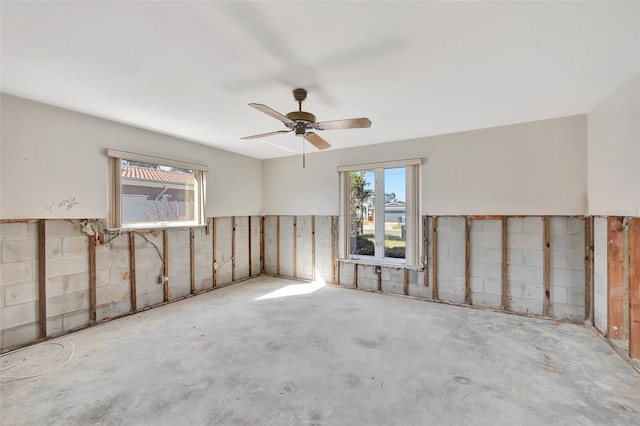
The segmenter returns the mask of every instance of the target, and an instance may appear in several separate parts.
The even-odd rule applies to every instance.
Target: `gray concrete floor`
[[[468,425],[640,425],[640,375],[590,329],[579,326],[332,287],[321,287],[312,293],[255,300],[279,289],[310,290],[312,286],[287,280],[262,277],[87,329],[51,341],[62,345],[42,345],[2,357],[2,368],[26,358],[25,362],[0,372],[4,376],[33,375],[60,365],[75,351],[70,363],[44,376],[28,379],[1,379],[2,408],[0,421],[4,424],[199,424]]]

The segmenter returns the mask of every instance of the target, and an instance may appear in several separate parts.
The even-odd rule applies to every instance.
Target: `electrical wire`
[[[69,363],[72,359],[75,353],[75,347],[73,343],[69,343],[72,349],[71,355],[69,357],[65,362],[58,366],[42,373],[32,375],[20,376],[21,375],[14,376],[10,376],[0,375],[0,378],[7,379],[26,379],[38,377],[48,374],[57,370],[63,367]],[[24,350],[31,349],[34,347],[26,347],[3,355],[2,357],[6,356],[10,354],[14,354]],[[48,342],[41,345],[57,345],[63,348],[66,346],[64,344],[53,342]],[[3,368],[3,370],[6,370],[20,364],[26,360],[26,358],[10,366]]]

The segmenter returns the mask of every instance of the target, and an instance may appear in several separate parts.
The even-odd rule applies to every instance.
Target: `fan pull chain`
[[[305,167],[305,156],[306,134],[305,134],[302,139],[302,148],[303,156],[302,155],[303,170]]]

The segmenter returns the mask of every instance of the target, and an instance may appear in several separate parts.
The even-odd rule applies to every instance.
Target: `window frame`
[[[108,148],[106,152],[108,159],[108,177],[109,181],[108,202],[108,229],[116,230],[121,229],[156,229],[184,227],[204,226],[206,221],[206,175],[209,169],[207,165],[187,161],[125,151]],[[194,195],[194,211],[195,219],[191,221],[169,221],[122,223],[122,197],[121,160],[126,160],[184,169],[193,170],[197,188]]]
[[[369,264],[376,264],[410,268],[422,268],[420,243],[422,231],[420,225],[420,180],[422,159],[418,158],[399,160],[339,166],[340,197],[339,202],[340,211],[339,230],[339,256],[341,261]],[[355,171],[364,171],[373,170],[375,174],[375,195],[374,204],[376,212],[382,212],[382,220],[375,220],[375,241],[376,247],[374,256],[363,255],[353,259],[349,253],[350,221],[349,201],[350,191],[350,184],[349,173]],[[384,257],[384,169],[397,168],[405,167],[406,175],[406,250],[404,259]],[[381,216],[377,213],[376,218]]]

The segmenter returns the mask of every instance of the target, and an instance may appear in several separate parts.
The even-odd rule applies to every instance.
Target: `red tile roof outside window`
[[[188,185],[193,185],[195,182],[195,178],[193,174],[175,171],[163,170],[127,165],[122,165],[122,178],[127,179],[143,181],[169,183]]]

